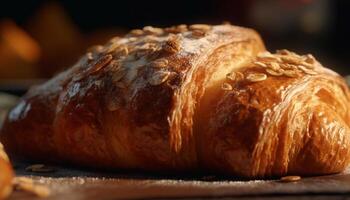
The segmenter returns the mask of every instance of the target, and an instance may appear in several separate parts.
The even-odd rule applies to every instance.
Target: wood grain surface
[[[217,177],[206,174],[187,174],[179,175],[155,174],[128,172],[96,172],[96,170],[80,170],[66,167],[52,166],[55,170],[54,172],[45,173],[29,172],[24,169],[31,164],[25,163],[16,163],[15,165],[18,177],[27,177],[33,179],[35,184],[48,186],[52,194],[45,199],[62,199],[66,200],[93,199],[167,199],[171,198],[192,199],[214,198],[233,199],[240,198],[244,199],[251,198],[256,199],[283,198],[287,199],[292,198],[313,198],[342,199],[350,194],[350,170],[340,174],[316,177],[303,177],[300,181],[287,183],[277,180],[242,180],[225,177]],[[10,200],[25,199],[41,199],[30,193],[16,190],[9,198]]]

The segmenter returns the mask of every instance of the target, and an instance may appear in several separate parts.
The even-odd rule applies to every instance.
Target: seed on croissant
[[[189,28],[192,32],[192,36],[196,38],[204,37],[211,28],[211,26],[204,24],[194,24],[189,27]]]
[[[143,30],[139,29],[134,29],[130,31],[130,34],[137,36],[143,35],[144,34]]]
[[[118,48],[113,55],[118,58],[121,57],[127,56],[129,53],[129,51],[127,47],[126,46],[122,46]]]
[[[188,30],[187,27],[187,25],[183,24],[181,24],[181,25],[169,27],[164,29],[166,30],[165,31],[169,33],[180,33],[184,32]]]
[[[162,59],[158,59],[152,62],[151,65],[153,67],[158,68],[162,68],[168,66],[168,60],[164,58],[160,58]]]
[[[97,72],[106,66],[112,61],[113,57],[109,54],[108,54],[104,56],[97,61],[91,69],[90,67],[90,73],[94,73]]]
[[[284,74],[280,71],[275,71],[271,69],[266,69],[265,71],[270,75],[275,76],[280,76]]]
[[[118,43],[112,43],[108,46],[108,50],[107,48],[106,53],[110,53],[116,50],[119,45]]]
[[[154,86],[162,84],[164,82],[169,78],[170,72],[164,71],[158,71],[154,73],[153,76],[149,79],[149,83]]]
[[[138,49],[140,50],[136,51],[134,55],[135,59],[140,59],[142,57],[149,55],[149,54],[151,50],[149,49]]]
[[[262,52],[260,52],[257,56],[257,57],[262,58],[269,57],[273,57],[273,56],[270,52],[266,51]]]
[[[181,24],[177,26],[176,25],[177,30],[181,32],[184,32],[188,30],[187,25],[185,24]]]
[[[280,67],[285,70],[297,70],[298,69],[296,65],[286,63],[282,63],[281,65],[280,63]]]
[[[90,52],[89,51],[86,55],[86,56],[88,60],[89,61],[93,60],[93,54]]]
[[[228,73],[226,76],[226,78],[232,81],[234,81],[236,78],[236,73],[234,72],[230,72],[232,73]]]
[[[232,84],[231,86],[229,83],[223,83],[222,85],[222,89],[226,91],[230,91],[233,90]]]
[[[121,63],[120,62],[116,60],[112,60],[108,65],[109,69],[111,69],[115,71],[120,69],[121,65]]]
[[[195,38],[200,38],[205,36],[206,34],[206,32],[202,30],[193,30],[192,32],[192,36]]]
[[[302,64],[300,65],[302,65],[307,68],[310,69],[314,69],[315,67],[315,65],[313,64],[308,63],[304,61],[300,63]]]
[[[298,65],[298,68],[304,72],[305,73],[311,75],[315,75],[318,73],[314,71],[306,68],[306,67],[302,65]]]
[[[178,40],[177,37],[173,36],[175,37],[171,37],[168,41],[167,40],[164,46],[163,47],[164,50],[169,53],[177,53],[180,49],[180,45]]]
[[[294,78],[297,77],[297,72],[294,70],[285,70],[283,71],[283,75],[284,75],[288,77]]]
[[[283,61],[290,64],[294,64],[296,65],[301,64],[302,60],[299,59],[293,56],[283,56],[281,57],[282,61]]]
[[[277,49],[276,54],[285,55],[290,55],[291,53],[291,52],[285,49],[280,49],[282,50],[278,50]]]
[[[198,30],[207,31],[211,29],[211,26],[204,24],[192,24],[194,25],[190,25],[189,28],[191,30]]]
[[[309,54],[307,54],[305,60],[306,63],[313,64],[317,61],[316,60],[313,55]]]
[[[89,48],[88,49],[87,51],[89,52],[96,53],[101,53],[103,51],[104,47],[101,45],[95,45]]]
[[[276,56],[275,56],[269,52],[267,51],[263,52],[262,52],[257,55],[258,59],[261,60],[266,61],[264,60],[269,61],[280,61],[280,58]]]
[[[150,34],[156,34],[158,35],[163,34],[163,29],[150,26],[145,26],[143,29],[144,32]]]
[[[114,44],[112,43],[116,43],[120,40],[122,39],[118,36],[116,36],[112,38],[109,40],[109,43]]]
[[[266,64],[262,62],[257,61],[253,63],[255,64],[262,67],[266,68],[268,66]]]
[[[257,82],[262,81],[267,79],[267,75],[263,73],[253,73],[249,74],[246,78],[247,80],[253,82]]]
[[[301,180],[301,177],[299,176],[284,176],[286,177],[281,177],[280,181],[283,182],[293,182]]]
[[[240,72],[235,72],[235,79],[238,80],[243,80],[244,78],[244,74]]]
[[[273,70],[276,71],[280,69],[280,65],[278,63],[274,62],[270,62],[267,66]]]

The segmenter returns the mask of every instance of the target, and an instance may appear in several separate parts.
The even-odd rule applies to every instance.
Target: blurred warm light
[[[28,23],[26,26],[27,31],[36,39],[42,50],[42,56],[38,68],[42,76],[51,76],[59,71],[63,68],[73,64],[79,57],[83,49],[82,45],[84,44],[83,36],[78,28],[74,23],[61,4],[53,1],[54,2],[47,2],[38,8],[33,16],[29,18]]]
[[[283,35],[287,35],[291,33],[317,34],[321,34],[326,31],[329,27],[331,23],[330,8],[330,0],[281,0],[277,1],[273,0],[256,0],[256,3],[252,5],[250,15],[252,23],[261,30],[272,34]]]
[[[7,21],[2,21],[0,24],[0,39],[1,37],[3,43],[2,45],[4,46],[12,49],[14,53],[18,54],[19,57],[24,60],[31,63],[38,61],[38,60],[40,56],[40,48],[36,41],[33,39],[25,32],[21,29],[13,22],[9,20],[5,20]]]
[[[91,45],[100,44],[106,41],[111,37],[125,31],[121,29],[112,29],[108,28],[97,30],[87,34],[83,34],[70,17],[62,5],[56,1],[43,3],[28,20],[26,24],[19,26],[10,20],[4,20],[0,22],[0,79],[29,79],[47,78],[55,74],[64,68],[74,64],[79,57],[84,53],[86,48]]]
[[[36,65],[40,57],[40,48],[36,41],[32,39],[30,35],[29,35],[15,24],[14,22],[7,20],[0,22],[0,78],[4,79],[21,78],[30,78],[38,76],[38,71]]]

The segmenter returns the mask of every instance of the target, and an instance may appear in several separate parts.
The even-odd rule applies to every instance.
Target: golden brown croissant
[[[228,25],[209,26],[205,25],[181,25],[163,29],[151,27],[132,31],[123,38],[114,38],[105,45],[93,48],[74,66],[42,85],[32,88],[8,115],[1,132],[1,138],[6,148],[14,156],[43,161],[66,162],[84,166],[118,169],[166,170],[173,171],[208,170],[218,173],[254,178],[259,177],[281,176],[289,174],[306,175],[326,174],[340,172],[348,165],[350,156],[349,109],[349,91],[343,79],[335,73],[323,67],[310,55],[300,56],[284,49],[274,54],[267,52],[258,34],[254,30]]]
[[[14,174],[13,173],[12,168],[9,162],[9,160],[5,152],[4,151],[2,144],[0,142],[0,199],[4,199],[6,197],[11,193],[12,189],[12,182]]]

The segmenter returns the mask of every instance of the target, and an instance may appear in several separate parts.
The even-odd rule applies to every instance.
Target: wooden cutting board
[[[15,165],[18,177],[28,177],[34,180],[35,184],[47,186],[51,193],[46,199],[54,200],[58,199],[69,200],[92,199],[149,199],[190,198],[245,198],[249,197],[260,198],[279,198],[305,197],[309,198],[314,197],[320,197],[338,199],[350,194],[350,169],[341,174],[315,177],[303,177],[300,181],[294,182],[282,182],[278,180],[241,180],[225,177],[218,177],[200,174],[173,175],[161,174],[153,174],[129,172],[113,172],[105,173],[93,171],[84,171],[72,168],[68,168],[55,166],[56,171],[47,173],[29,172],[24,169],[30,164],[22,163],[16,163]],[[27,192],[15,190],[9,199],[11,200],[24,199],[39,199],[39,198]]]

